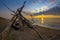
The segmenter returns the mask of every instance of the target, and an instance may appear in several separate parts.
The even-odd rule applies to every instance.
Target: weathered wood
[[[3,3],[4,6],[9,9],[7,9],[16,14],[12,18],[11,20],[7,27],[0,33],[0,40],[6,40],[7,37],[11,27],[14,24],[18,17],[21,23],[21,17],[20,17],[21,15],[20,15],[23,8],[24,8],[25,2],[24,2],[23,6],[21,8],[19,11],[18,15],[17,15],[17,12],[12,11],[9,7],[7,7],[8,6]],[[18,11],[18,10],[17,10]],[[19,17],[18,16],[19,16]]]
[[[16,15],[12,21],[10,21],[10,22],[6,28],[0,33],[0,40],[6,40],[7,37],[10,31],[11,26],[13,25],[16,20],[17,16]]]

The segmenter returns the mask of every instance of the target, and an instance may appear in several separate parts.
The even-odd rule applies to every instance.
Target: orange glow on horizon
[[[36,16],[33,16],[33,18],[60,18],[60,16],[52,15],[40,15]]]
[[[24,16],[29,19],[30,17],[30,19],[33,18],[39,18],[37,19],[42,18],[60,18],[60,15],[39,15],[35,16],[31,16],[33,17],[29,16]]]
[[[37,16],[32,16],[34,18],[60,18],[60,15],[39,15]],[[31,18],[31,16],[25,16],[27,18]]]

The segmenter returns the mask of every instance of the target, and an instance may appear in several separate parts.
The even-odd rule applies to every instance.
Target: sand
[[[58,30],[47,28],[39,26],[38,27],[36,24],[35,29],[38,31],[39,35],[32,29],[28,28],[29,27],[24,27],[24,31],[16,30],[15,31],[12,27],[11,30],[11,31],[9,35],[7,40],[60,40],[60,30]],[[39,36],[40,34],[41,38]]]

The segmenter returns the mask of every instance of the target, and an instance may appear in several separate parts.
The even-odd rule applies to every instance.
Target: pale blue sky
[[[24,6],[24,11],[28,11],[26,12],[30,11],[29,12],[37,10],[41,8],[41,7],[48,6],[46,7],[51,8],[57,5],[58,4],[60,4],[60,0],[26,0],[27,1],[25,7]],[[21,7],[23,3],[25,0],[4,0],[0,0],[0,15],[1,17],[10,18],[12,16],[9,14],[13,13],[9,11],[1,2],[1,1],[5,3],[8,7],[15,11],[16,11],[17,8]]]

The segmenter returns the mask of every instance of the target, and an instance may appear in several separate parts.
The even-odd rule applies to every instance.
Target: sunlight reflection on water
[[[46,28],[46,26],[52,28],[56,29],[60,29],[60,19],[58,18],[52,18],[54,19],[50,18],[46,18],[46,19],[42,17],[43,18],[38,19],[34,19],[34,22],[35,24],[41,26],[39,25],[44,25]]]

